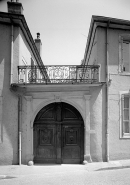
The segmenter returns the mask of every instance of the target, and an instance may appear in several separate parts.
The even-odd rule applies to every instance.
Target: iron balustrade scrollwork
[[[18,74],[19,80],[18,78],[18,83],[41,83],[45,84],[64,83],[95,83],[99,82],[99,66],[97,65],[85,65],[87,66],[77,65],[78,66],[72,65],[71,66],[63,65],[51,66],[53,65],[49,66],[18,66]],[[48,75],[43,75],[46,74]]]
[[[43,66],[42,67],[42,68],[38,66],[18,66],[18,83],[46,83],[44,82],[48,79],[49,80],[48,76],[47,78],[46,72]],[[45,76],[46,75],[46,78]]]

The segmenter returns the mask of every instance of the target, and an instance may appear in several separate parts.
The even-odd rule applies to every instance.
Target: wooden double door
[[[82,118],[80,114],[75,108],[70,105],[66,103],[52,103],[54,104],[50,104],[42,109],[38,114],[34,122],[34,162],[37,163],[59,163],[78,164],[83,162],[83,156],[84,152],[83,148],[84,144],[84,131],[83,122]]]

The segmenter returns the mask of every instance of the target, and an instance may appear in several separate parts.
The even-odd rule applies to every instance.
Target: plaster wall
[[[119,73],[119,36],[120,34],[129,33],[129,31],[125,31],[117,29],[116,30],[112,29],[110,29],[109,32],[109,77],[111,82],[109,88],[109,142],[110,156],[110,160],[127,159],[129,159],[130,157],[130,139],[120,138],[120,123],[121,119],[120,114],[120,91],[129,91],[130,87],[130,75],[124,75]]]
[[[97,30],[94,36],[93,41],[91,38],[91,43],[92,47],[93,48],[89,49],[89,53],[91,54],[89,54],[85,63],[87,64],[85,65],[89,64],[87,65],[97,65]]]
[[[106,31],[105,29],[101,27],[97,27],[97,65],[100,65],[100,82],[105,82],[106,80]]]
[[[97,27],[95,33],[91,39],[89,47],[89,49],[87,57],[85,63],[89,65],[99,65],[100,67],[99,72],[99,76],[100,82],[105,82],[106,76],[106,31],[105,29],[101,27]]]
[[[18,144],[18,131],[17,133],[18,128],[17,121],[18,123],[17,112],[17,97],[12,94],[10,90],[10,71],[11,51],[11,27],[8,25],[0,24],[0,118],[0,165],[5,164],[17,164],[18,160],[18,152],[17,148]]]
[[[130,34],[130,31],[128,30],[112,29],[113,28],[109,29],[108,40],[109,38],[109,73],[112,74],[119,74],[119,36],[122,35],[126,34]]]
[[[130,151],[130,139],[124,139],[120,138],[120,97],[119,95],[120,91],[127,91],[130,89],[129,80],[130,82],[130,77],[127,73],[127,75],[123,75],[119,73],[119,35],[124,34],[128,34],[129,32],[130,31],[126,31],[117,29],[109,29],[108,34],[108,63],[109,61],[108,72],[109,78],[111,82],[109,88],[108,102],[109,106],[108,129],[109,127],[109,150],[110,160],[125,159],[129,158],[130,156],[129,149]],[[97,27],[97,63],[101,65],[100,76],[100,81],[105,81],[105,77],[106,69],[105,65],[106,57],[106,28]],[[105,116],[105,112],[103,112],[104,109],[105,110],[106,103],[105,96],[105,90],[103,87],[102,92],[102,99],[104,99],[102,103],[103,108],[102,110],[102,135],[105,140]],[[105,141],[102,140],[103,150],[102,150],[104,161],[105,152],[104,147],[105,149]],[[96,110],[96,106],[94,110],[95,111]]]
[[[125,159],[129,159],[130,157],[130,139],[120,138],[120,120],[121,122],[120,111],[120,91],[129,91],[130,87],[130,82],[129,84],[130,78],[129,76],[124,76],[112,75],[111,78],[112,82],[109,88],[109,137],[110,155],[110,159],[112,160]]]
[[[104,161],[105,155],[105,145],[104,141],[105,141],[104,131],[105,131],[104,127],[105,123],[104,124],[104,119],[103,114],[104,116],[104,110],[105,110],[103,106],[103,98],[102,96],[103,92],[101,87],[91,87],[90,90],[91,97],[90,102],[90,151],[91,157],[93,162]]]
[[[11,33],[12,33],[11,29],[11,25],[1,24],[0,25],[0,165],[4,164],[18,164],[18,96],[10,90],[10,84],[11,64]],[[17,83],[18,81],[18,71],[17,67],[18,65],[22,65],[22,59],[23,57],[26,61],[29,66],[31,61],[31,57],[34,58],[34,57],[28,44],[22,32],[19,27],[15,26],[13,26],[13,31],[14,35],[13,40],[13,66],[12,64],[13,70],[13,83]],[[24,115],[24,110],[23,113]],[[23,134],[24,136],[24,131]]]
[[[90,104],[91,105],[90,112],[90,151],[92,159],[92,161],[106,161],[106,142],[105,137],[106,139],[105,132],[105,127],[106,121],[105,113],[106,105],[105,98],[106,100],[105,93],[105,88],[101,86],[102,87],[91,87],[90,90],[91,97]],[[100,65],[99,77],[100,81],[101,82],[105,82],[106,78],[106,31],[105,29],[101,27],[97,27],[95,33],[94,38],[91,37],[91,41],[90,46],[92,43],[92,48],[90,52],[90,56],[89,54],[87,58],[88,60],[88,65]]]
[[[13,77],[12,81],[13,83],[17,83],[18,81],[18,71],[17,67],[19,64],[19,55],[20,51],[19,44],[19,27],[15,26],[13,26],[13,61],[12,65],[13,71]],[[11,30],[11,25],[10,28]],[[11,43],[10,44],[11,46]]]

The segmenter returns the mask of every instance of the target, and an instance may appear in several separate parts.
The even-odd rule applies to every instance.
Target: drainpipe
[[[22,111],[22,98],[19,94],[18,97],[18,144],[19,158],[19,165],[21,165],[21,125]],[[10,77],[10,86],[13,82],[13,49],[14,35],[14,27],[12,23],[11,28],[11,62]]]
[[[19,158],[19,165],[21,165],[21,129],[22,131],[21,126],[22,110],[22,98],[19,94],[18,99],[18,144]]]
[[[18,164],[21,165],[21,161],[22,147],[22,95],[19,94],[15,92],[10,88],[10,89],[14,94],[18,96]]]
[[[11,26],[11,65],[10,78],[10,84],[14,83],[13,82],[13,44],[14,36],[14,32],[13,23]]]
[[[109,112],[108,98],[109,92],[109,76],[108,71],[109,57],[109,45],[108,41],[109,43],[108,36],[109,32],[109,28],[110,20],[107,24],[106,35],[106,159],[108,163],[109,161],[109,132],[108,128],[109,128],[108,126]]]

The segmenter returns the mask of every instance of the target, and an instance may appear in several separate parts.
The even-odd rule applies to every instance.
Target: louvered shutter
[[[124,136],[124,128],[123,123],[124,115],[123,117],[124,105],[124,94],[122,94],[121,97],[121,135]]]
[[[119,36],[119,72],[123,72],[123,37]]]

